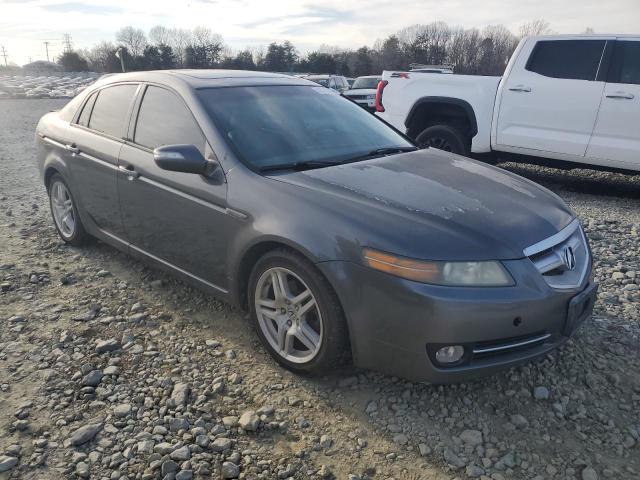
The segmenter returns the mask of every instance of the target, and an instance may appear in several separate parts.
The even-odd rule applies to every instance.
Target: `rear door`
[[[206,158],[216,160],[203,133],[183,99],[175,92],[160,86],[148,85],[143,93],[134,127],[120,153],[118,183],[120,202],[124,226],[133,251],[152,256],[159,261],[205,281],[215,288],[226,290],[226,253],[229,217],[226,212],[226,185],[223,174],[212,179],[200,175],[162,170],[154,162],[153,149],[162,145],[183,144],[196,145]]]
[[[496,145],[530,150],[533,155],[535,151],[574,156],[584,156],[593,130],[605,82],[596,80],[607,39],[532,39],[524,46],[508,76],[503,87],[496,133]]]
[[[73,178],[73,186],[78,195],[82,208],[98,228],[120,240],[125,237],[119,210],[117,186],[117,161],[129,121],[132,105],[138,86],[135,82],[104,87],[90,95],[73,127],[74,143],[67,159]]]
[[[596,125],[587,152],[587,157],[612,161],[612,166],[628,166],[635,169],[640,169],[640,38],[625,38],[616,40],[612,56]]]

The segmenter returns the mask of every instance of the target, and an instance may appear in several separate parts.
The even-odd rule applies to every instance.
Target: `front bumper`
[[[333,285],[340,299],[348,321],[354,362],[359,367],[376,370],[414,380],[436,383],[448,383],[480,377],[542,356],[565,342],[575,327],[591,313],[592,303],[581,310],[582,317],[568,330],[567,321],[570,301],[579,293],[589,288],[589,274],[579,288],[561,291],[550,288],[528,259],[503,262],[517,281],[517,286],[500,288],[445,287],[418,283],[395,277],[352,262],[325,262],[317,264]],[[434,352],[441,345],[465,345],[465,360],[453,366],[439,366],[435,360]],[[593,291],[590,299],[596,297]]]

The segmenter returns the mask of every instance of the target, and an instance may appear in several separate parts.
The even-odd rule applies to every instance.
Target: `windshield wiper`
[[[262,172],[282,170],[303,170],[338,165],[344,162],[330,161],[322,161],[310,160],[308,161],[303,161],[288,163],[270,165],[262,167],[259,170]]]
[[[376,149],[364,154],[353,157],[343,162],[344,163],[349,163],[357,161],[362,160],[388,155],[400,153],[416,151],[419,148],[411,146],[412,147],[390,147],[380,148]]]

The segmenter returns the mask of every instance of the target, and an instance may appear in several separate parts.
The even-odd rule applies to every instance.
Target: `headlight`
[[[413,260],[370,249],[364,249],[364,258],[367,265],[374,269],[414,281],[431,284],[454,286],[480,286],[485,287],[510,286],[515,284],[511,276],[499,261],[459,262]]]
[[[376,96],[375,94],[370,94],[366,96],[366,99],[369,100],[375,100]]]

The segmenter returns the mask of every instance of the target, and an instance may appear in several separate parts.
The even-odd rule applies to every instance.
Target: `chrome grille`
[[[529,258],[548,284],[553,288],[562,289],[576,288],[581,285],[585,277],[590,261],[586,238],[577,218],[566,227],[556,234],[525,249],[524,254]]]

